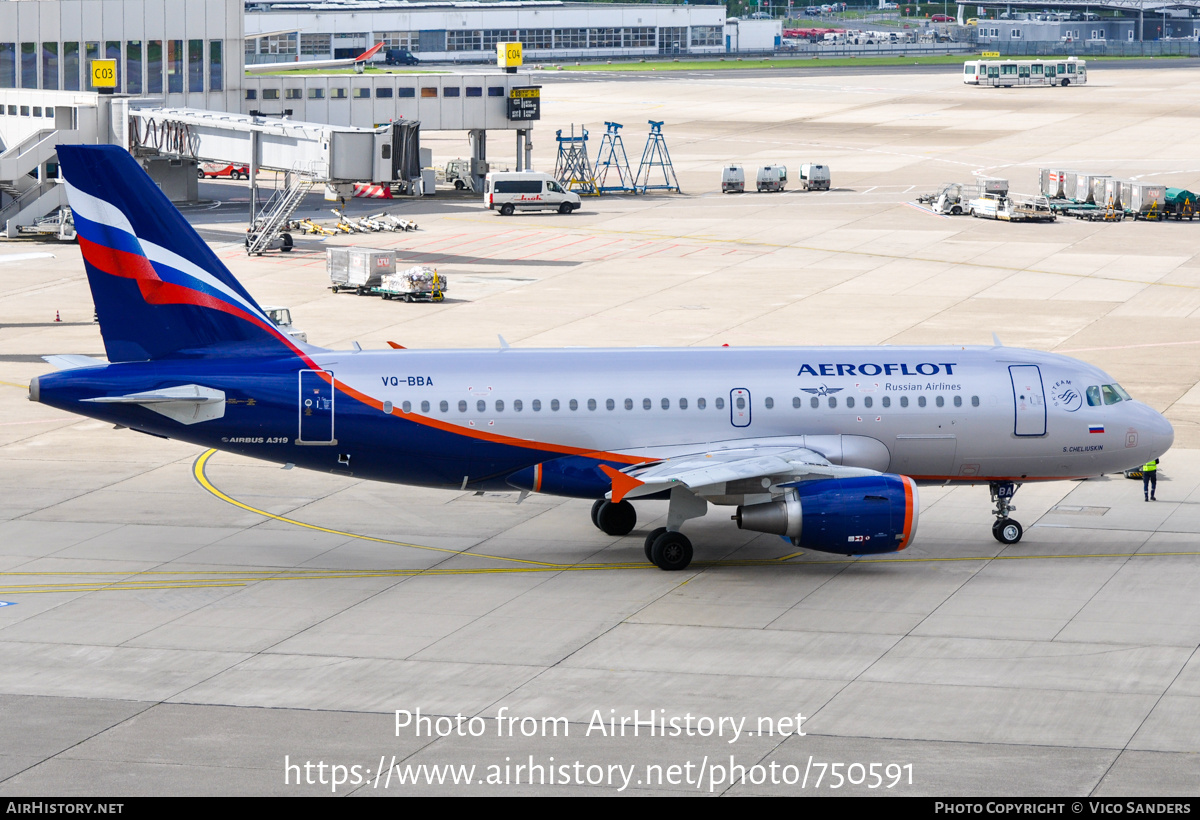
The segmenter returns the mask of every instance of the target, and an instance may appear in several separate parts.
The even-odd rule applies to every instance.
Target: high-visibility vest
[[[1156,472],[1157,468],[1157,461],[1147,462],[1143,467],[1143,472]]]

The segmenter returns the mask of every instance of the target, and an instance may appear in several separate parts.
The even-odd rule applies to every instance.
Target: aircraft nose
[[[1138,424],[1142,431],[1142,439],[1140,443],[1147,453],[1147,460],[1158,457],[1169,450],[1174,441],[1174,429],[1170,422],[1163,416],[1147,406]]]

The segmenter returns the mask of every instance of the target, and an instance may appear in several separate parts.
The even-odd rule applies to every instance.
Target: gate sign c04
[[[116,60],[110,59],[97,59],[91,61],[91,79],[93,88],[115,88],[117,84],[116,75]]]
[[[497,67],[514,69],[523,65],[522,42],[499,42],[497,45]]]
[[[509,120],[527,121],[540,120],[540,86],[532,87],[516,87],[510,89],[507,105],[507,116]]]

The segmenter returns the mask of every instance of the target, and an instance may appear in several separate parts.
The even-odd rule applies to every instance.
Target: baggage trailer
[[[1196,217],[1197,194],[1185,189],[1169,187],[1165,189],[1164,202],[1165,200],[1164,211],[1168,216],[1178,220],[1186,219],[1191,220]]]
[[[439,274],[437,270],[424,266],[415,266],[405,270],[388,274],[381,277],[381,284],[371,289],[372,293],[380,296],[386,300],[397,299],[408,302],[425,301],[438,302],[443,301],[448,285],[445,278]]]
[[[327,248],[327,269],[330,279],[332,292],[337,293],[343,290],[356,292],[359,296],[369,294],[373,288],[380,286],[383,275],[395,273],[395,250],[390,250],[363,248]]]

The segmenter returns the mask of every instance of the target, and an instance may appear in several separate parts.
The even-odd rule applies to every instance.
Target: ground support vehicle
[[[276,326],[290,337],[302,342],[308,342],[307,333],[293,326],[290,311],[287,307],[264,305],[263,310]]]
[[[32,225],[18,225],[17,230],[20,235],[34,235],[53,236],[60,241],[73,241],[76,237],[76,233],[71,208],[65,206],[60,208],[54,213],[39,219]]]
[[[327,270],[333,292],[352,291],[360,295],[366,295],[382,285],[382,276],[395,273],[395,250],[363,248],[327,248]]]
[[[386,300],[398,299],[407,302],[425,301],[438,302],[444,300],[444,294],[448,287],[445,277],[441,276],[437,270],[424,266],[415,266],[403,271],[383,275],[379,286],[371,289],[372,293],[380,296]]]
[[[294,246],[294,241],[291,233],[285,231],[280,233],[267,244],[264,250],[279,250],[282,252],[290,252]],[[247,231],[245,242],[245,246],[248,251],[257,240],[261,226],[261,222],[256,222],[255,227]]]
[[[831,183],[830,170],[828,166],[817,164],[805,163],[800,166],[799,179],[804,190],[829,190]]]
[[[731,164],[722,168],[721,189],[722,193],[742,193],[745,189],[745,175],[743,167],[739,165]]]
[[[931,194],[922,195],[917,198],[918,203],[927,205],[936,213],[948,215],[962,215],[968,212],[970,199],[962,183],[944,183],[938,190]]]
[[[199,179],[212,178],[249,179],[249,167],[245,165],[235,165],[227,163],[220,163],[206,162],[200,164],[197,170],[197,175]]]
[[[987,218],[1013,222],[1051,222],[1056,220],[1057,215],[1045,197],[1034,197],[1008,194],[1004,196],[993,194],[985,194],[969,202],[969,215],[980,218]]]
[[[564,189],[561,183],[549,174],[526,171],[522,172],[490,172],[485,179],[484,204],[490,210],[498,210],[501,215],[510,216],[517,210],[556,210],[561,214],[569,214],[581,207],[579,194]]]
[[[470,160],[459,158],[447,163],[444,169],[444,176],[446,184],[453,184],[456,190],[474,190],[473,178],[471,174]]]
[[[785,190],[787,179],[786,166],[769,165],[758,168],[756,179],[756,188],[758,192],[781,192]]]

